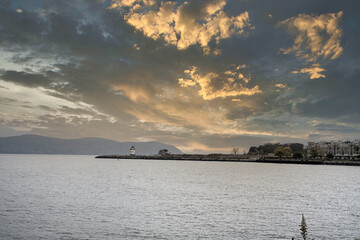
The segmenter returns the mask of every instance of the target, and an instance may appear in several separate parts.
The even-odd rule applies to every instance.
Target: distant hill
[[[23,131],[18,131],[4,126],[0,124],[0,137],[7,137],[14,136],[18,136],[23,135],[28,133]]]
[[[36,135],[21,135],[23,136],[4,137],[0,137],[0,153],[29,154],[67,154],[90,155],[113,154],[127,155],[130,151],[130,146],[135,146],[137,155],[150,155],[157,154],[160,149],[168,149],[170,153],[179,154],[183,153],[179,149],[172,145],[169,145],[154,141],[150,142],[120,142],[99,138],[64,139],[54,138]]]

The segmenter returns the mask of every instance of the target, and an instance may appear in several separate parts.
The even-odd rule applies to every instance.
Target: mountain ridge
[[[0,153],[23,154],[63,154],[86,155],[115,154],[121,154],[125,155],[129,154],[131,145],[134,145],[136,149],[136,154],[141,155],[150,155],[157,154],[160,149],[168,149],[170,153],[179,154],[183,152],[174,146],[155,141],[145,142],[119,142],[112,140],[101,138],[90,137],[71,139],[63,139],[31,134],[26,134],[20,136],[0,137]]]

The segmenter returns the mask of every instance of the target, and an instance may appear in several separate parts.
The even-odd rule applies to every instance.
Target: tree
[[[235,155],[237,155],[238,151],[239,151],[239,147],[235,147],[232,149],[232,153]]]
[[[280,158],[284,155],[284,148],[282,147],[277,147],[274,152],[274,154]]]
[[[290,143],[286,144],[274,143],[265,143],[264,145],[260,145],[257,147],[254,146],[250,147],[249,152],[249,154],[265,154],[274,153],[275,149],[279,147],[290,147],[292,152],[295,152],[304,153],[304,145],[300,143]]]
[[[307,238],[307,226],[306,221],[303,214],[302,215],[302,220],[300,225],[298,226],[300,226],[301,234],[304,240],[308,239]]]
[[[257,147],[253,146],[252,145],[249,149],[248,154],[253,154],[253,155],[257,153]]]
[[[283,153],[285,157],[291,157],[292,153],[292,151],[290,147],[284,147],[283,149]]]
[[[162,149],[160,150],[159,151],[159,155],[163,155],[161,156],[168,154],[168,149]]]
[[[316,148],[312,148],[310,151],[310,153],[311,157],[315,158],[318,157],[319,154],[317,149]]]
[[[293,156],[294,159],[299,159],[303,158],[303,155],[300,153],[294,153]]]
[[[287,145],[291,148],[292,152],[296,152],[303,153],[304,151],[304,145],[300,143],[292,143],[288,144],[285,145]]]
[[[327,159],[333,159],[334,157],[334,155],[330,153],[329,152],[326,156]]]

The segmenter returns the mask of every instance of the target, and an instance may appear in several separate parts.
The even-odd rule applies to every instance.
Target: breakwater
[[[276,158],[257,158],[247,155],[216,154],[203,155],[201,154],[168,154],[166,155],[106,155],[102,155],[95,157],[102,159],[132,159],[155,160],[163,160],[186,161],[202,161],[225,162],[250,162],[267,163],[290,164],[297,164],[320,165],[341,165],[356,166],[360,166],[360,160],[340,160],[318,159],[296,159],[286,158],[282,159]]]
[[[133,159],[156,160],[167,160],[188,161],[211,161],[234,162],[256,162],[256,159],[252,159],[243,155],[238,155],[216,154],[211,154],[207,155],[197,154],[168,154],[166,155],[149,155],[151,156],[143,155],[102,155],[95,157],[97,158],[116,159]]]

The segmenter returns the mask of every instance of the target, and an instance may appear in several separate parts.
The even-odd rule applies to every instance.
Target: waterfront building
[[[331,155],[335,157],[336,158],[342,158],[340,159],[348,158],[352,159],[356,157],[360,156],[360,140],[356,140],[354,141],[323,141],[315,143],[316,142],[309,142],[308,145],[307,152],[308,156],[312,156],[312,152],[316,151],[317,155],[320,157],[325,157],[329,155]]]
[[[133,145],[130,149],[130,155],[135,155],[135,148]]]

